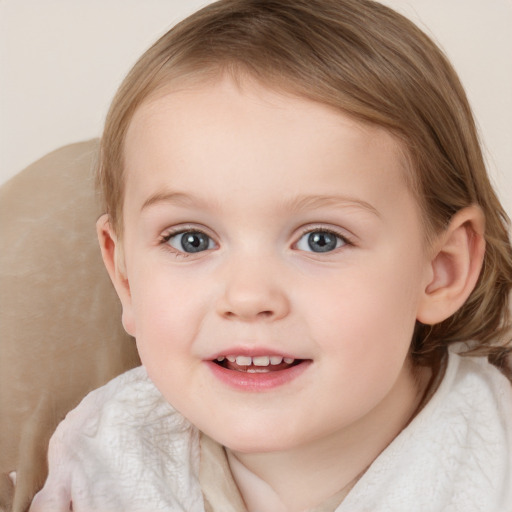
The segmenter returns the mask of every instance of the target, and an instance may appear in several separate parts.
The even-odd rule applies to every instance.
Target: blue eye
[[[189,253],[198,253],[215,247],[213,240],[207,235],[199,231],[187,231],[168,236],[167,242],[170,246],[182,252]]]
[[[318,253],[323,253],[332,251],[347,244],[347,241],[342,237],[330,231],[322,230],[316,230],[304,234],[298,241],[296,246],[299,250]]]

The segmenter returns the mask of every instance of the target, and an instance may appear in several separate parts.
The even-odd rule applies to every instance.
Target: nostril
[[[236,319],[246,321],[271,321],[279,319],[287,315],[289,311],[289,304],[287,299],[283,293],[274,292],[265,288],[264,290],[239,288],[232,286],[219,298],[215,307],[218,314],[225,319],[230,320]]]
[[[274,312],[270,310],[265,310],[256,314],[256,317],[261,318],[270,318],[274,316]],[[234,312],[230,311],[227,311],[223,313],[226,318],[244,317],[243,316],[245,315],[241,314],[238,314]]]

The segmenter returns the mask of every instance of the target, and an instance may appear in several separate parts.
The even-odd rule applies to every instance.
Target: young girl
[[[135,337],[143,366],[128,372],[88,396],[60,425],[50,443],[49,478],[30,511],[248,511],[252,512],[311,511],[512,511],[512,389],[506,377],[509,336],[508,295],[512,280],[512,256],[505,215],[488,181],[469,105],[455,73],[437,47],[409,21],[384,6],[367,0],[222,0],[196,13],[163,36],[138,62],[121,87],[110,110],[102,140],[99,180],[107,211],[97,222],[102,255],[123,306],[123,326]]]

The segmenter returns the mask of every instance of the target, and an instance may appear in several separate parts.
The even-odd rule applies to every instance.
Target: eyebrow
[[[156,204],[161,203],[174,203],[180,205],[186,206],[190,206],[199,202],[190,196],[184,193],[178,192],[166,191],[162,191],[151,195],[145,201],[141,207],[141,211],[142,211]]]
[[[310,210],[323,207],[356,207],[367,211],[375,216],[380,217],[378,210],[372,204],[360,199],[351,197],[336,195],[303,195],[293,199],[285,206],[294,211],[301,211]],[[142,205],[141,210],[142,211],[156,204],[163,203],[171,203],[183,206],[200,206],[206,203],[202,200],[191,196],[185,193],[169,191],[160,191],[148,197]]]
[[[289,205],[291,209],[299,211],[319,208],[322,207],[354,207],[363,209],[376,216],[380,217],[378,210],[371,204],[363,200],[353,197],[338,195],[306,195],[304,196],[300,196],[292,200]]]

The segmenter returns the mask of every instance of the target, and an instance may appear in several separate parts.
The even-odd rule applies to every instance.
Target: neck
[[[320,505],[336,494],[340,501],[375,459],[401,431],[412,418],[419,405],[430,380],[430,372],[424,369],[414,377],[408,372],[410,378],[398,380],[395,386],[385,399],[366,415],[355,423],[320,439],[313,440],[307,444],[284,451],[264,453],[244,453],[227,450],[230,467],[249,512],[268,510],[275,512],[299,512]]]

